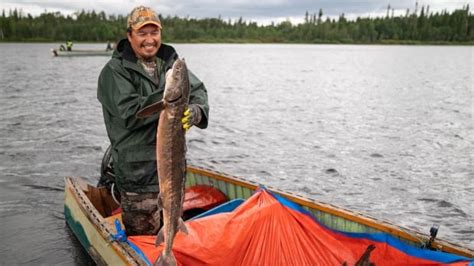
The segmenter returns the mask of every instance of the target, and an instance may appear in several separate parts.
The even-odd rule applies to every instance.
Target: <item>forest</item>
[[[388,5],[386,15],[382,17],[359,17],[353,20],[346,19],[343,13],[337,18],[326,17],[322,9],[315,13],[307,12],[302,15],[305,23],[293,24],[289,21],[285,21],[268,25],[259,25],[255,22],[247,21],[242,18],[233,21],[225,20],[220,17],[199,19],[186,17],[168,16],[164,17],[160,16],[163,26],[163,41],[178,43],[340,43],[367,44],[474,44],[474,17],[467,5],[451,12],[443,11],[434,13],[429,10],[429,6],[416,7],[412,12],[409,8],[404,15],[394,16],[394,10]],[[97,42],[116,41],[124,37],[126,33],[126,16],[118,15],[108,15],[104,12],[88,11],[78,11],[71,15],[64,15],[59,12],[45,12],[35,17],[29,14],[25,14],[20,10],[15,9],[7,11],[3,9],[0,19],[0,41],[15,42],[53,42],[71,40],[75,42]]]

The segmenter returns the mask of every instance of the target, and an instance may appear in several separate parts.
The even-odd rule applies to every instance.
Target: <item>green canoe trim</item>
[[[78,239],[84,248],[87,250],[91,247],[91,245],[88,239],[84,229],[81,224],[74,219],[71,213],[71,211],[65,204],[64,208],[64,212],[66,220],[66,221],[71,229],[73,230],[74,234]]]

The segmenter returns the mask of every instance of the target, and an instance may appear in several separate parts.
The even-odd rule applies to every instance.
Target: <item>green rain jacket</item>
[[[140,64],[127,39],[123,39],[118,44],[110,61],[105,65],[100,74],[98,82],[98,99],[102,105],[104,119],[107,132],[112,148],[112,156],[116,178],[116,183],[120,191],[135,192],[155,192],[159,191],[156,164],[156,134],[158,119],[158,115],[143,119],[136,119],[135,114],[142,108],[161,100],[164,92],[166,70],[170,69],[173,63],[178,57],[174,48],[168,45],[162,44],[157,54],[157,64],[159,71],[159,79],[156,81],[148,75]],[[203,129],[207,127],[209,111],[207,91],[203,83],[193,74],[189,71],[191,91],[190,103],[197,104],[201,109],[203,114],[200,123],[196,126]]]

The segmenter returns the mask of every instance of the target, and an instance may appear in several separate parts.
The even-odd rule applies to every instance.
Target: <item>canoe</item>
[[[107,50],[109,51],[103,50],[78,50],[76,49],[71,51],[67,51],[56,49],[51,49],[53,56],[63,57],[88,56],[110,56],[113,54],[113,50]]]
[[[64,210],[67,223],[80,242],[97,264],[102,265],[146,265],[150,263],[139,248],[129,241],[123,242],[117,240],[118,219],[113,219],[113,211],[119,207],[108,190],[104,187],[97,187],[88,183],[81,178],[65,177],[65,195]],[[267,190],[298,205],[309,213],[320,223],[330,229],[343,232],[356,233],[380,233],[387,234],[411,246],[418,247],[430,241],[430,236],[410,229],[401,227],[386,221],[380,220],[361,213],[352,211],[271,187],[266,187]],[[188,166],[187,173],[186,187],[191,187],[197,185],[205,185],[214,187],[224,193],[230,201],[238,199],[249,199],[260,186],[256,183],[240,177],[235,177],[211,170],[193,166]],[[431,247],[441,252],[461,256],[470,259],[474,258],[474,250],[460,245],[436,238],[431,243]]]

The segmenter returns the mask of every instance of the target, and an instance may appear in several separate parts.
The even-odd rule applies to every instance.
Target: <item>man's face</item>
[[[131,43],[132,48],[137,56],[138,57],[147,60],[153,58],[156,54],[158,50],[161,45],[161,31],[159,27],[155,25],[150,24],[144,26],[137,30],[133,30],[127,34],[129,42]]]

